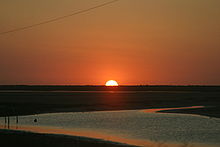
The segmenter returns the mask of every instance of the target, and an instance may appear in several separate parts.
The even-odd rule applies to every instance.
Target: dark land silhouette
[[[220,117],[219,111],[220,109],[220,86],[120,86],[116,87],[96,86],[39,86],[17,85],[2,85],[0,88],[0,116],[11,116],[32,114],[56,112],[77,112],[90,111],[113,110],[121,110],[140,109],[157,108],[176,107],[193,106],[200,105],[207,107],[199,109],[177,110],[169,110],[168,112],[199,114],[214,117]]]
[[[133,85],[125,86],[127,85],[117,86],[113,86],[93,85],[0,85],[0,91],[9,90],[14,90],[33,91],[199,91],[201,92],[206,91],[206,92],[210,91],[215,92],[213,91],[219,92],[220,90],[220,86],[215,86],[195,85],[185,85],[187,86],[181,85]]]

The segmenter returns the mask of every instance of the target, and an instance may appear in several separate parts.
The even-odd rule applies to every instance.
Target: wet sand
[[[53,141],[54,140],[60,140],[59,143],[54,145],[55,146],[62,146],[64,145],[69,146],[71,145],[86,146],[129,146],[131,145],[122,144],[122,143],[126,143],[139,146],[160,147],[188,147],[186,146],[195,147],[215,147],[214,145],[194,144],[175,144],[166,142],[154,142],[145,140],[135,139],[121,138],[113,135],[109,135],[101,133],[101,134],[97,132],[92,131],[92,132],[80,130],[79,132],[75,130],[70,130],[46,127],[38,126],[27,126],[19,125],[19,130],[28,131],[32,131],[36,133],[32,133],[30,132],[12,131],[13,130],[17,130],[17,126],[10,126],[10,130],[0,130],[0,137],[4,139],[3,144],[7,145],[8,141],[4,141],[10,139],[10,140],[14,138],[16,142],[17,138],[21,138],[21,142],[19,141],[17,142],[24,146],[26,145],[30,145],[36,140],[40,140],[42,136],[43,138],[44,136],[43,142],[37,143],[39,142],[35,142],[36,147],[37,146],[47,146],[49,142]],[[196,109],[203,108],[203,106],[193,106],[189,107],[169,108],[155,109],[151,109],[141,110],[140,112],[152,113],[156,113],[162,111],[170,110],[187,109]],[[118,112],[127,112],[125,111],[113,111],[113,113]],[[8,146],[13,146],[14,144],[10,142]],[[53,134],[66,134],[64,135],[51,135]],[[134,111],[127,111],[128,112],[130,113]],[[4,128],[4,126],[1,126],[0,128]],[[80,136],[86,136],[84,137],[78,137]],[[96,138],[97,139],[92,139],[92,138]],[[120,143],[116,143],[116,142],[120,142]]]
[[[106,135],[102,133],[100,135],[97,131],[94,135],[94,132],[82,131],[82,130],[79,132],[75,131],[71,131],[63,129],[58,129],[41,127],[37,126],[31,127],[33,126],[25,126],[19,125],[19,130],[23,130],[21,131],[17,131],[17,126],[10,126],[10,130],[5,130],[6,126],[1,126],[0,133],[0,138],[3,139],[2,144],[8,146],[15,146],[14,142],[11,142],[12,139],[20,145],[25,146],[33,146],[32,143],[37,146],[47,146],[51,143],[49,142],[53,142],[53,143],[58,141],[60,143],[56,143],[52,146],[70,146],[74,145],[79,146],[132,146],[138,145],[137,146],[164,147],[188,147],[186,146],[195,147],[216,147],[212,145],[196,144],[178,144],[159,142],[155,142],[143,140],[135,139],[128,139],[117,137],[113,135],[110,136],[106,134]],[[163,111],[169,111],[193,109],[197,109],[204,108],[204,106],[190,106],[190,107],[168,108],[146,109],[141,111],[148,113],[157,113]],[[66,134],[64,135],[57,135],[58,134]],[[84,137],[78,137],[80,136],[86,136]],[[28,131],[29,132],[24,132],[24,131]],[[40,138],[44,138],[43,140]],[[31,133],[34,132],[36,133]]]
[[[29,132],[25,131],[9,130],[4,130],[0,129],[0,133],[1,143],[2,146],[12,147],[17,146],[28,147],[32,146],[33,147],[46,147],[50,146],[55,147],[68,147],[72,146],[81,147],[130,147],[137,147],[134,145],[127,144],[116,142],[108,141],[100,139],[94,139],[91,137],[89,138],[80,136],[86,136],[82,132],[78,134],[77,133],[65,135],[59,135],[63,133],[56,130],[55,131],[60,134],[54,134],[53,130],[49,131],[53,134],[43,133],[41,133],[42,129],[39,128],[38,133]],[[181,144],[174,144],[162,142],[157,142],[138,140],[140,141],[134,140],[130,140],[122,139],[120,140],[125,142],[127,141],[132,144],[142,144],[137,146],[154,147],[219,147],[214,145],[194,144],[187,144],[189,143]],[[30,127],[26,129],[30,130]],[[36,127],[34,130],[36,131]],[[79,136],[74,136],[77,135]]]

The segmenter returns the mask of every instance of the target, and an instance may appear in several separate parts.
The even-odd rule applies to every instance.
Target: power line
[[[58,17],[44,21],[34,24],[22,27],[17,28],[10,30],[2,32],[0,32],[0,35],[2,35],[6,34],[20,31],[28,29],[42,25],[58,21],[69,17],[83,13],[85,13],[98,8],[103,7],[105,6],[116,2],[120,0],[113,0],[108,2],[107,2],[91,7],[83,10],[79,10],[79,11],[66,15]]]

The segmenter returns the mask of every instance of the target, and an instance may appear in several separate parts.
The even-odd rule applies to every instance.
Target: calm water
[[[211,118],[197,115],[177,114],[155,113],[146,113],[145,111],[137,110],[130,110],[126,111],[112,111],[90,112],[61,113],[55,113],[35,115],[24,116],[20,116],[19,119],[18,129],[30,130],[40,132],[52,132],[54,131],[38,131],[32,128],[40,128],[38,127],[48,128],[51,130],[56,129],[63,130],[59,133],[70,134],[98,138],[115,141],[131,143],[131,144],[142,145],[141,141],[165,142],[180,143],[194,143],[209,144],[213,145],[220,146],[220,119],[216,118]],[[15,118],[11,118],[11,124],[16,126]],[[0,122],[3,126],[5,119],[4,118],[0,118]],[[37,122],[34,122],[34,118],[38,120]],[[135,143],[134,141],[136,140],[141,142]],[[71,132],[73,133],[65,133],[65,131]],[[26,128],[21,126],[30,126]],[[58,131],[54,132],[55,134],[60,132]],[[133,142],[129,142],[129,140],[133,140]],[[115,138],[111,137],[114,136]]]

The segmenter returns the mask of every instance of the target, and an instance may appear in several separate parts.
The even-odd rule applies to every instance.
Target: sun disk
[[[105,86],[118,86],[118,83],[114,80],[110,80],[106,82]]]

